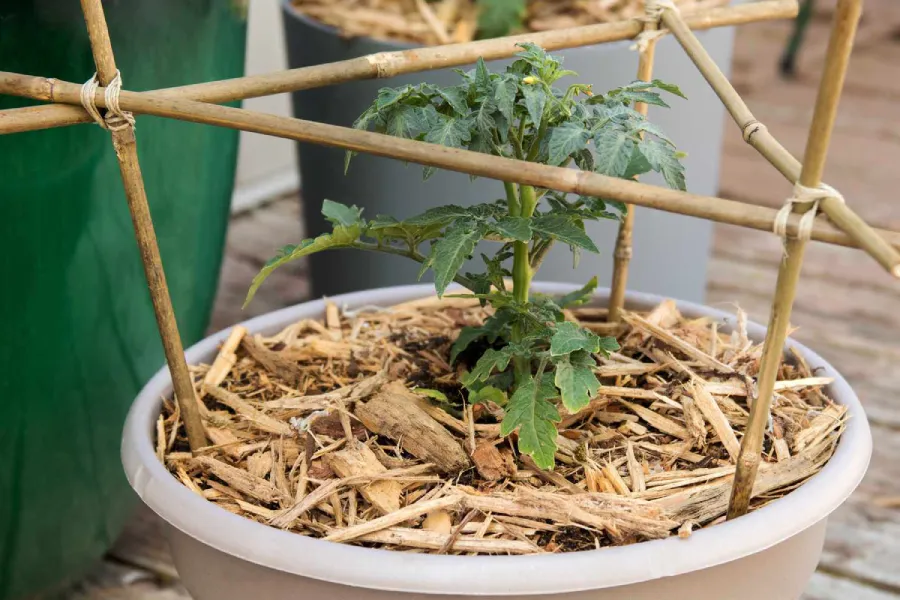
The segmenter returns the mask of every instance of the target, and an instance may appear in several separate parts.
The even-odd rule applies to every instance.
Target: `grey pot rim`
[[[310,17],[297,10],[292,0],[281,0],[283,14],[299,21],[318,30],[332,35],[336,37],[341,37],[337,28]],[[430,45],[418,44],[396,40],[388,40],[363,36],[345,38],[346,44],[353,44],[359,41],[364,41],[374,44],[379,44],[396,51],[411,50],[426,47],[433,47],[440,44]],[[586,46],[603,51],[612,51],[620,47],[626,47],[633,44],[633,40],[621,40]],[[519,35],[537,34],[541,32],[525,32]]]
[[[171,379],[165,366],[146,385],[130,409],[123,434],[122,459],[128,481],[143,501],[170,525],[216,550],[272,569],[342,585],[387,591],[472,596],[496,596],[570,593],[628,585],[706,569],[764,551],[826,519],[856,489],[867,469],[872,451],[871,433],[862,405],[844,378],[827,361],[801,344],[789,339],[785,348],[794,348],[835,381],[828,387],[832,397],[849,409],[850,419],[834,454],[822,470],[788,495],[738,519],[697,531],[687,541],[676,537],[581,552],[517,556],[459,556],[416,554],[338,544],[276,529],[224,511],[183,486],[157,458],[152,439],[163,396],[171,393]],[[417,298],[433,294],[433,285],[420,284],[345,294],[330,299],[340,305],[359,306],[386,301]],[[308,313],[324,314],[324,300],[315,300],[262,315],[241,324],[251,332],[287,324]],[[190,363],[213,355],[230,332],[230,327],[192,346],[186,353]],[[676,303],[686,316],[709,316],[731,325],[736,319],[729,313],[691,302]],[[625,297],[628,305],[653,306],[666,298],[658,295],[634,292]],[[535,291],[560,295],[578,289],[577,285],[535,283]],[[766,328],[752,321],[747,325],[751,339],[760,340]],[[594,296],[599,302],[608,299],[608,290],[597,290]],[[214,519],[216,528],[206,524]]]

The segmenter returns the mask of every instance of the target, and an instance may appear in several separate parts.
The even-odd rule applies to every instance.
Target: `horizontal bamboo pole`
[[[355,80],[392,77],[398,75],[463,65],[473,63],[480,57],[488,60],[508,58],[518,51],[516,43],[533,42],[551,51],[630,39],[642,31],[643,23],[639,18],[625,21],[600,24],[456,44],[380,53],[348,60],[266,74],[157,90],[153,95],[215,103],[222,103],[250,98],[328,86]],[[765,0],[729,7],[723,7],[685,15],[687,26],[698,30],[795,17],[798,11],[797,0]],[[21,132],[90,122],[90,118],[81,107],[52,105],[0,111],[0,134]]]
[[[158,97],[154,94],[121,91],[120,108],[131,112],[226,127],[377,155],[495,179],[585,195],[604,197],[639,206],[772,232],[777,213],[775,209],[715,197],[703,196],[577,170],[526,162],[348,128],[192,101]],[[29,89],[41,89],[45,91],[33,99],[80,104],[80,85],[55,80],[53,86],[29,85]],[[859,247],[852,238],[827,221],[817,220],[812,231],[813,240],[849,247]],[[876,230],[896,248],[900,249],[900,232]],[[793,215],[788,222],[788,235],[797,236],[799,217]],[[105,107],[105,100],[99,91],[95,99],[98,106]],[[0,94],[9,91],[0,77]],[[42,79],[18,74],[18,78]]]
[[[802,165],[754,116],[747,105],[693,33],[683,17],[676,11],[664,10],[661,20],[683,46],[686,52],[717,94],[742,132],[747,131],[743,138],[758,151],[790,181],[795,184],[800,178]],[[843,202],[835,197],[828,197],[819,203],[821,208],[836,225],[855,239],[859,245],[895,277],[900,278],[900,254],[870,227]]]

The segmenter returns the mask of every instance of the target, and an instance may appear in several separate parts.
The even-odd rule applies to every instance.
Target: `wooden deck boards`
[[[811,582],[803,600],[900,600],[900,508],[885,508],[879,504],[900,494],[900,284],[888,278],[872,260],[858,251],[813,243],[808,251],[793,317],[797,337],[838,367],[856,389],[872,420],[875,450],[870,471],[857,493],[832,517],[820,570]],[[900,4],[895,0],[869,0],[852,62],[825,176],[867,220],[881,227],[900,230],[900,205],[894,199],[900,164]],[[747,26],[738,33],[733,80],[759,118],[796,156],[802,153],[826,42],[828,19],[835,0],[821,0],[798,65],[799,78],[788,82],[777,75],[778,58],[790,29],[790,23],[771,23]],[[304,300],[309,292],[302,263],[275,273],[246,312],[239,309],[250,280],[277,247],[300,239],[297,198],[285,198],[233,218],[211,331],[223,328],[246,318]],[[189,598],[179,585],[154,518],[142,509],[105,564],[70,594],[71,598],[114,598],[142,600],[173,600]],[[757,321],[766,322],[782,247],[772,234],[719,225],[709,274],[708,303],[715,305],[739,304]],[[738,130],[730,122],[724,145],[721,196],[779,207],[791,187],[741,140]]]

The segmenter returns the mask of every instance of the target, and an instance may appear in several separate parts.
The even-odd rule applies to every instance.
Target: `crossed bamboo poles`
[[[390,137],[374,133],[216,105],[223,102],[326,86],[353,80],[386,77],[472,63],[480,56],[487,60],[508,58],[518,51],[516,44],[527,40],[551,50],[629,39],[662,25],[675,36],[723,102],[749,143],[790,181],[811,188],[819,187],[861,6],[861,0],[839,0],[804,161],[801,165],[757,120],[691,31],[796,16],[797,0],[768,0],[684,15],[664,7],[658,21],[641,19],[459,44],[378,54],[295,70],[140,93],[121,91],[118,102],[124,111],[221,126],[395,158],[441,168],[563,191],[609,198],[631,204],[763,230],[773,230],[778,210],[720,198],[702,196],[599,175]],[[140,172],[133,127],[111,131],[163,345],[192,450],[200,450],[207,442],[170,300]],[[750,423],[741,444],[728,518],[740,516],[748,510],[772,398],[774,380],[781,360],[806,241],[798,238],[800,215],[812,206],[798,204],[786,227],[785,258],[781,265],[760,370],[758,395],[752,405]],[[84,123],[93,120],[81,105],[81,85],[46,78],[0,72],[0,93],[48,101],[56,104],[0,111],[0,135]],[[835,196],[824,196],[820,206],[831,221],[815,221],[809,236],[814,240],[862,248],[894,276],[900,278],[900,233],[873,229]],[[101,0],[81,0],[101,85],[107,86],[117,73]],[[624,220],[617,243],[611,314],[616,318],[624,300],[633,218]],[[649,79],[652,72],[653,41],[642,50],[638,78]],[[107,109],[104,86],[95,91],[94,104]]]

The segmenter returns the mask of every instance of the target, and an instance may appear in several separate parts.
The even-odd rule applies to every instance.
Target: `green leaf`
[[[667,183],[671,188],[684,191],[686,187],[684,167],[679,159],[679,153],[671,146],[657,140],[647,139],[638,146],[641,152],[654,170],[662,174]]]
[[[461,118],[445,115],[438,113],[432,113],[437,116],[433,118],[433,126],[429,128],[424,137],[424,141],[431,143],[438,144],[450,147],[463,148],[464,144],[471,140],[470,125],[472,124],[468,118]],[[433,167],[426,167],[424,173],[424,178],[427,179],[437,170]]]
[[[577,123],[565,123],[557,127],[553,127],[549,131],[549,164],[554,166],[561,165],[571,155],[584,149],[590,137],[590,132]]]
[[[463,351],[474,341],[484,336],[485,334],[483,327],[463,327],[453,345],[451,351],[450,360],[451,364],[455,363],[459,353]]]
[[[507,74],[503,74],[495,85],[494,98],[497,108],[509,124],[514,122],[514,108],[518,89],[517,80],[513,75]]]
[[[494,386],[487,385],[475,391],[470,393],[468,399],[469,403],[473,405],[478,404],[483,404],[491,401],[501,407],[506,406],[509,400],[507,393]]]
[[[617,127],[606,127],[595,133],[594,140],[597,151],[595,159],[595,172],[614,177],[622,177],[627,171],[635,145],[634,135]]]
[[[424,124],[423,111],[421,107],[406,105],[399,105],[389,111],[386,118],[385,133],[397,137],[408,139],[414,139],[420,134]]]
[[[409,85],[397,88],[381,88],[378,92],[374,107],[379,111],[381,111],[400,102],[408,97],[414,92],[414,88]]]
[[[512,30],[521,26],[526,8],[526,0],[477,0],[477,6],[479,10],[478,29],[481,38],[492,38],[504,36]]]
[[[558,324],[555,332],[551,339],[550,354],[555,357],[564,355],[581,350],[591,353],[599,352],[601,348],[601,341],[600,337],[570,321],[565,321]]]
[[[574,217],[566,215],[542,215],[533,218],[531,224],[532,230],[557,239],[562,242],[571,246],[582,248],[594,253],[599,253],[598,248],[585,232],[582,226],[577,225]]]
[[[503,237],[512,239],[518,241],[531,241],[532,233],[530,219],[523,217],[511,217],[507,216],[502,218],[491,224],[494,230]]]
[[[463,116],[467,115],[469,111],[467,103],[468,89],[468,85],[458,85],[445,88],[433,87],[434,92],[448,103],[458,115]]]
[[[638,126],[638,130],[647,132],[674,146],[674,143],[660,127],[648,121],[643,121]]]
[[[467,387],[471,387],[478,382],[484,381],[493,374],[495,370],[499,372],[505,371],[512,357],[512,351],[509,345],[499,350],[491,348],[485,351],[485,352],[478,361],[472,371],[461,378],[462,383]]]
[[[481,239],[484,231],[471,220],[461,219],[454,222],[446,231],[444,237],[435,241],[429,263],[435,274],[435,285],[438,295],[441,296],[452,281],[463,264],[471,255],[477,242]]]
[[[620,351],[620,346],[617,341],[614,337],[601,337],[600,340],[600,347],[599,351],[608,357],[610,353]]]
[[[474,82],[476,91],[483,95],[487,95],[492,91],[492,87],[490,73],[483,58],[479,57],[476,63]]]
[[[489,99],[485,99],[474,112],[474,123],[478,134],[488,140],[493,139],[493,133],[497,126],[496,122],[493,116],[497,111],[496,105]]]
[[[415,388],[413,391],[417,394],[433,399],[440,403],[444,404],[448,404],[449,400],[447,396],[442,392],[438,390],[425,388]]]
[[[324,217],[335,226],[353,226],[362,224],[362,210],[355,206],[349,206],[330,200],[324,199],[321,211]]]
[[[332,233],[324,234],[312,239],[307,239],[296,245],[290,245],[282,247],[277,255],[267,262],[253,280],[244,303],[244,308],[251,302],[257,290],[269,275],[277,268],[292,261],[314,253],[330,249],[348,247],[358,240],[362,231],[358,224],[347,227],[343,226],[336,226]]]
[[[501,424],[501,435],[506,436],[518,429],[518,448],[520,452],[531,456],[539,467],[550,470],[554,465],[557,431],[555,424],[560,421],[560,415],[555,405],[549,400],[559,396],[549,376],[544,376],[538,382],[529,374],[518,386],[506,408],[506,415]]]
[[[654,169],[642,152],[639,144],[634,147],[629,163],[625,171],[622,175],[623,178],[632,178],[644,174]]]
[[[470,210],[466,208],[455,205],[446,205],[427,210],[427,211],[404,221],[407,224],[419,226],[425,226],[441,224],[446,225],[458,218],[462,218],[470,216]]]
[[[493,343],[499,337],[503,336],[504,330],[508,330],[508,326],[514,315],[510,311],[501,309],[496,311],[493,315],[489,316],[480,327],[463,327],[457,339],[452,346],[450,360],[451,364],[455,362],[460,352],[464,350],[474,341],[482,337],[486,337],[489,343]]]
[[[657,79],[655,79],[650,83],[656,87],[663,90],[687,100],[687,98],[677,85],[667,83]]]
[[[379,112],[373,104],[361,114],[354,122],[352,126],[353,128],[361,130],[368,130],[373,123],[377,124],[383,120]],[[356,153],[348,150],[345,154],[344,167],[344,173],[346,174],[349,168],[351,162]]]
[[[618,100],[627,103],[636,103],[641,102],[649,105],[653,105],[668,108],[669,106],[661,97],[658,93],[649,91],[623,91],[623,92],[614,97]]]
[[[590,281],[581,288],[563,296],[557,302],[558,306],[565,308],[582,305],[587,302],[593,297],[593,293],[598,286],[598,279],[595,275]]]
[[[561,357],[555,361],[556,370],[555,375],[555,384],[560,391],[563,404],[569,412],[573,414],[587,406],[600,387],[600,383],[593,371],[596,363],[589,353],[582,351],[577,351]]]
[[[547,93],[543,85],[538,84],[522,84],[521,88],[523,93],[526,108],[533,124],[536,128],[540,125],[547,102]]]

